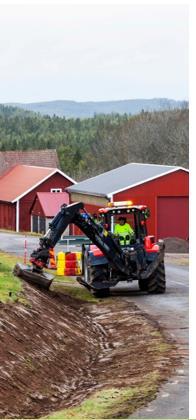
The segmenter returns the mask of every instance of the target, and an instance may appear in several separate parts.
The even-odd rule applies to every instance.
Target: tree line
[[[52,149],[56,148],[62,170],[78,181],[98,174],[129,162],[162,164],[182,166],[188,168],[189,109],[187,108],[156,112],[142,112],[138,115],[118,114],[96,115],[92,118],[80,119],[68,119],[55,116],[45,116],[13,107],[0,105],[0,150],[23,150]]]

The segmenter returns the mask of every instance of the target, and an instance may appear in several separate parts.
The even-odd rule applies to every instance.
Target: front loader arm
[[[33,265],[34,270],[38,269],[42,269],[43,267],[47,267],[49,261],[50,253],[50,249],[55,247],[55,246],[61,237],[67,226],[71,223],[73,223],[76,213],[79,213],[80,209],[83,209],[83,203],[75,203],[68,206],[65,203],[49,225],[49,229],[45,235],[39,239],[39,248],[33,251],[31,255],[30,261]]]
[[[75,218],[74,222],[82,231],[103,253],[110,263],[115,269],[120,270],[124,274],[129,274],[130,270],[126,264],[125,256],[120,247],[113,237],[113,235],[109,232],[101,225],[96,224],[91,217],[87,213],[87,218],[83,218],[79,212]]]
[[[95,223],[88,213],[80,213],[80,210],[84,209],[83,203],[76,203],[66,206],[64,204],[58,214],[53,219],[49,226],[50,228],[44,237],[40,238],[40,247],[31,254],[31,258],[30,260],[35,268],[40,268],[47,267],[50,252],[50,248],[54,247],[61,237],[64,231],[69,224],[73,223],[80,228],[85,235],[100,249],[114,268],[116,268],[126,275],[130,272],[126,264],[125,257],[120,247],[113,238],[111,233],[106,230],[102,226]]]

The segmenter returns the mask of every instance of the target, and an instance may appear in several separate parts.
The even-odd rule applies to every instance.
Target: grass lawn
[[[14,235],[18,235],[31,236],[41,237],[42,235],[38,233],[32,232],[28,232],[24,231],[26,232],[20,231],[21,232],[16,232],[12,230],[6,229],[0,229],[0,232],[5,233],[10,233]]]
[[[21,258],[15,257],[0,251],[0,301],[4,303],[13,302],[18,302],[25,303],[26,301],[23,294],[23,289],[21,280],[13,275],[12,272],[14,266],[17,261],[22,260]]]
[[[53,290],[57,292],[61,292],[70,296],[76,299],[82,300],[90,303],[94,303],[98,304],[102,302],[103,303],[108,303],[109,299],[108,298],[103,300],[103,299],[96,298],[89,290],[82,286],[80,286],[74,278],[71,278],[71,282],[69,282],[70,277],[62,277],[61,283],[56,282],[56,277],[54,282],[51,287],[51,290]]]
[[[55,277],[55,283],[60,283],[58,284],[64,283],[75,284],[77,283],[74,276],[70,277],[71,276],[62,276],[56,275],[56,271],[54,270],[47,269],[46,271],[54,275]]]
[[[27,301],[25,298],[23,290],[22,282],[23,281],[13,275],[12,271],[16,262],[23,262],[23,258],[11,255],[4,252],[0,251],[0,302],[6,303],[13,302],[19,302],[27,305]],[[51,289],[57,292],[61,292],[70,296],[74,298],[89,302],[98,303],[102,300],[96,298],[86,289],[78,284],[74,277],[56,276],[54,282],[51,287]],[[46,270],[46,271],[55,275],[55,270]]]

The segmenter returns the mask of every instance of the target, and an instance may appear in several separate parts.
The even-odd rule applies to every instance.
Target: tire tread
[[[150,277],[148,281],[148,293],[151,294],[161,294],[165,293],[166,287],[165,273],[165,269],[164,262],[161,262],[157,268],[153,276]]]

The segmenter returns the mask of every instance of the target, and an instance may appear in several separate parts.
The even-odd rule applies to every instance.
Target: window
[[[116,214],[113,216],[111,216],[111,230],[114,234],[114,231],[115,225],[119,223],[119,217],[124,217],[126,218],[126,222],[130,225],[132,229],[135,229],[135,227],[134,214],[132,213],[128,214],[126,213],[122,214],[124,213],[118,215]],[[113,219],[113,223],[112,221]]]
[[[57,193],[62,192],[62,188],[52,188],[50,191],[50,192],[55,193]]]

